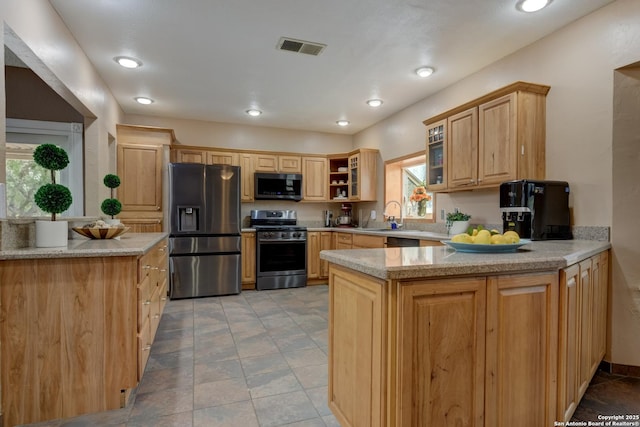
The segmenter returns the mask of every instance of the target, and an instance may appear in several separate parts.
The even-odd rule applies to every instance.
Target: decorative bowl
[[[79,234],[92,239],[111,239],[119,236],[127,232],[131,228],[127,227],[120,227],[100,228],[96,227],[92,228],[86,227],[73,227],[72,229]]]
[[[453,242],[450,240],[442,240],[441,243],[445,244],[459,252],[478,253],[500,253],[515,252],[522,246],[531,243],[531,240],[527,239],[520,239],[519,243],[509,244],[477,244],[469,243]]]

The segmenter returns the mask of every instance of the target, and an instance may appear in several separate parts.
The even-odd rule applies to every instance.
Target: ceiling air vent
[[[307,54],[316,56],[320,54],[326,46],[325,44],[317,43],[294,39],[291,38],[281,37],[278,43],[278,49],[288,51]]]

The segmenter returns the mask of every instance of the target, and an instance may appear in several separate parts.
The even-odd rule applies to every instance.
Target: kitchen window
[[[6,119],[6,185],[7,213],[8,217],[28,217],[51,216],[37,208],[34,199],[35,193],[42,184],[50,183],[50,173],[37,165],[33,160],[33,152],[37,146],[46,143],[50,143],[65,149],[69,157],[69,165],[64,169],[56,172],[56,182],[67,186],[72,193],[73,201],[71,207],[59,216],[83,216],[83,167],[82,163],[83,141],[82,124],[38,121],[13,119]]]
[[[426,191],[425,181],[428,173],[425,152],[420,152],[385,162],[385,205],[387,214],[400,217],[399,206],[391,201],[397,201],[401,206],[403,219],[416,220],[431,222],[435,222],[434,193]]]

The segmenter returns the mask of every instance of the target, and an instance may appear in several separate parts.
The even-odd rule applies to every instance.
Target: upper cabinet
[[[447,123],[446,119],[431,124],[427,128],[427,152],[426,150],[428,168],[427,185],[431,191],[436,190],[446,189],[447,168],[446,163],[447,160],[445,146],[445,139]]]
[[[346,154],[316,155],[304,155],[296,153],[275,153],[190,146],[173,146],[171,152],[172,162],[192,162],[212,164],[217,163],[241,166],[242,175],[241,198],[243,202],[254,201],[254,172],[269,172],[290,174],[294,173],[303,175],[303,201],[376,201],[378,149],[360,149]]]
[[[328,174],[327,169],[328,161],[326,157],[302,157],[303,192],[303,200],[310,201],[324,201],[328,200],[328,187],[326,183]]]
[[[348,198],[352,201],[376,201],[376,177],[378,150],[361,149],[350,154],[348,158],[349,178],[349,185]]]
[[[117,195],[122,205],[122,211],[119,217],[124,224],[133,228],[134,232],[162,231],[163,213],[163,179],[166,160],[169,156],[169,147],[175,139],[174,133],[172,129],[141,126],[123,125],[117,125],[117,173],[121,180],[121,184],[117,190]]]
[[[452,191],[496,187],[502,182],[515,179],[545,179],[545,113],[546,95],[551,87],[529,83],[517,82],[425,121],[427,129],[427,153],[429,169],[427,186],[433,191]]]

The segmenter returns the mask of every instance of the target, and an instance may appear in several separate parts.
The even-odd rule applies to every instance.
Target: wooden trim
[[[450,116],[503,96],[512,92],[521,91],[545,95],[550,91],[550,86],[518,81],[511,84],[484,95],[480,97],[442,113],[424,120],[423,124],[427,126],[436,122],[447,118]]]
[[[175,134],[173,129],[150,126],[145,126],[122,124],[116,124],[118,143],[122,138],[127,140],[122,142],[133,143],[138,143],[138,139],[140,138],[140,143],[145,144],[154,144],[148,140],[151,137],[151,139],[156,141],[158,145],[171,145],[176,141]],[[150,136],[151,133],[154,136]]]

